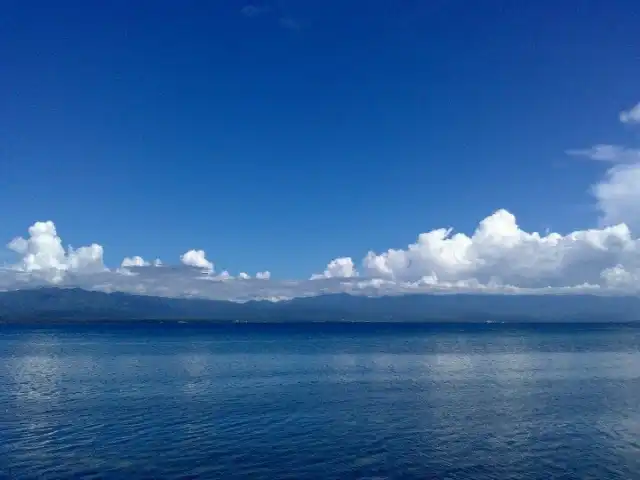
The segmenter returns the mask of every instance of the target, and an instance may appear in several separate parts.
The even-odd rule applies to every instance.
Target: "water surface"
[[[52,478],[234,478],[349,479],[353,478],[452,479],[640,479],[640,327],[625,325],[210,325],[164,324],[0,326],[0,477],[13,479]]]

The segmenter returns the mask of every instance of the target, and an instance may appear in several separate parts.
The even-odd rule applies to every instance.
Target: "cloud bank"
[[[253,277],[243,271],[235,276],[226,271],[217,273],[203,250],[191,250],[182,255],[178,265],[164,265],[158,262],[149,262],[138,256],[125,258],[118,269],[108,269],[103,262],[103,248],[97,244],[76,249],[64,249],[53,222],[38,222],[29,228],[29,236],[16,238],[8,244],[20,260],[0,270],[0,288],[10,289],[44,285],[77,286],[100,291],[116,291],[165,296],[244,300],[259,298],[278,299],[341,292],[370,295],[438,291],[531,292],[607,291],[614,293],[637,292],[640,285],[640,239],[633,237],[629,228],[624,224],[573,232],[567,234],[527,232],[520,228],[514,215],[505,210],[499,210],[480,222],[473,234],[455,233],[449,228],[435,229],[419,235],[415,242],[404,248],[366,254],[357,268],[352,258],[344,257],[330,261],[323,272],[301,281],[272,280],[269,272],[259,272]]]
[[[340,257],[330,261],[322,272],[313,274],[308,280],[273,280],[269,271],[259,272],[252,276],[245,272],[234,275],[227,271],[216,273],[214,264],[202,249],[192,249],[182,254],[177,265],[166,265],[158,260],[150,262],[139,256],[126,257],[115,270],[104,265],[104,248],[97,243],[79,248],[65,247],[53,221],[35,222],[28,230],[28,236],[11,239],[6,246],[17,256],[15,262],[0,268],[0,289],[6,290],[47,285],[76,286],[88,289],[177,297],[195,297],[243,301],[253,299],[280,299],[340,292],[365,295],[401,294],[411,292],[570,293],[594,292],[612,294],[640,294],[640,150],[619,145],[597,144],[588,148],[568,150],[568,154],[602,162],[607,168],[601,180],[590,188],[601,215],[599,227],[563,233],[527,232],[520,227],[514,214],[501,208],[482,219],[471,234],[455,232],[451,226],[425,231],[405,247],[366,253],[359,262],[350,257]],[[619,120],[625,124],[640,124],[640,103],[629,110],[620,113]]]

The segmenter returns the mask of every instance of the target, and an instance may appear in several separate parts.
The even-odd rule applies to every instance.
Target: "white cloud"
[[[29,243],[28,241],[21,237],[17,237],[7,244],[7,247],[17,253],[23,255],[28,251]]]
[[[622,123],[629,124],[636,124],[640,123],[640,102],[628,110],[620,113],[619,118]]]
[[[353,260],[349,257],[341,257],[333,260],[328,264],[325,270],[322,274],[314,274],[310,279],[331,278],[349,278],[358,276]]]
[[[217,299],[247,300],[257,298],[283,299],[297,296],[296,291],[306,295],[313,294],[313,290],[301,286],[296,282],[277,282],[270,280],[271,274],[267,271],[257,273],[254,280],[244,271],[235,277],[226,270],[217,275],[213,275],[213,263],[208,260],[203,250],[190,250],[180,257],[182,265],[177,266],[165,265],[159,260],[150,263],[140,256],[126,257],[121,263],[120,268],[110,270],[105,267],[103,261],[103,248],[96,244],[85,247],[64,249],[53,222],[36,222],[29,230],[28,238],[18,237],[10,241],[6,246],[20,257],[16,263],[8,267],[0,267],[0,290],[6,290],[51,285],[78,287],[109,292],[119,291],[139,294],[175,297],[199,297]]]
[[[219,274],[217,278],[221,280],[225,280],[232,279],[235,277],[232,277],[230,273],[226,270],[224,270]]]
[[[574,149],[566,151],[568,154],[574,156],[580,156],[599,161],[614,163],[636,163],[640,162],[640,149],[633,149],[617,145],[599,144],[586,149]]]
[[[415,292],[469,292],[536,293],[602,291],[613,293],[640,293],[640,150],[616,145],[598,144],[588,149],[568,151],[569,153],[608,163],[604,176],[591,190],[601,214],[601,227],[570,232],[529,232],[522,229],[511,212],[500,208],[480,222],[472,233],[455,232],[450,226],[431,229],[419,235],[414,243],[380,252],[369,252],[357,263],[350,256],[333,259],[321,274],[314,275],[308,280],[273,280],[269,271],[259,272],[253,278],[243,271],[235,277],[227,271],[214,275],[214,263],[207,258],[204,250],[190,250],[182,255],[178,266],[164,265],[158,260],[151,263],[138,256],[124,258],[120,269],[109,271],[103,263],[103,248],[98,244],[77,248],[64,248],[53,222],[37,222],[29,228],[29,236],[12,239],[6,246],[18,256],[17,264],[0,269],[0,290],[53,284],[107,291],[118,291],[175,297],[184,296],[243,301],[256,298],[279,299],[342,292],[365,295],[396,294]],[[620,119],[632,124],[640,111],[637,105]]]
[[[99,245],[65,250],[52,222],[40,222],[31,227],[29,238],[12,240],[8,246],[22,258],[13,267],[0,269],[0,289],[21,288],[54,283],[63,286],[78,286],[89,289],[177,297],[185,296],[243,301],[256,298],[279,299],[342,292],[364,295],[381,295],[422,292],[489,292],[518,293],[582,292],[602,289],[612,292],[640,292],[640,242],[625,224],[564,234],[527,232],[518,226],[515,216],[505,210],[499,210],[480,222],[473,234],[455,233],[449,228],[434,229],[419,235],[416,241],[403,248],[365,254],[359,277],[352,258],[343,257],[330,262],[324,273],[311,280],[272,280],[269,271],[258,272],[253,279],[244,272],[235,277],[226,271],[213,276],[213,265],[202,250],[191,250],[181,257],[183,265],[155,267],[141,258],[131,257],[122,263],[130,267],[109,271],[102,263],[103,251]]]
[[[103,257],[104,251],[102,246],[95,244],[93,244],[87,247],[81,247],[75,250],[70,246],[67,257],[68,266],[70,271],[84,273],[105,271],[105,267],[103,261]]]
[[[140,267],[149,266],[149,263],[145,261],[142,257],[138,256],[133,256],[135,257],[125,257],[121,263],[121,267],[125,268],[128,267]]]
[[[27,239],[20,237],[15,238],[6,246],[22,257],[20,262],[14,266],[14,270],[21,272],[31,273],[35,272],[40,277],[54,283],[62,281],[66,272],[87,273],[94,273],[106,270],[103,261],[103,250],[102,246],[95,244],[85,247],[64,249],[62,242],[57,233],[55,225],[51,220],[44,222],[37,222],[29,228],[29,235]]]
[[[602,180],[593,187],[592,191],[597,201],[597,207],[603,213],[602,220],[603,224],[609,225],[625,221],[634,232],[640,232],[640,163],[626,165],[618,165],[608,170]]]
[[[628,286],[639,285],[640,283],[640,269],[636,269],[633,273],[626,270],[624,266],[618,264],[614,267],[607,268],[602,272],[601,276],[606,286],[613,288],[627,288]]]
[[[204,250],[190,250],[181,256],[181,261],[184,265],[203,269],[213,271],[214,266],[212,262],[208,261]]]
[[[633,239],[627,226],[623,224],[608,228],[572,232],[568,234],[552,233],[542,235],[536,232],[529,233],[519,228],[515,216],[505,210],[499,210],[482,221],[471,237],[461,233],[453,234],[451,229],[436,229],[418,236],[417,241],[403,249],[392,249],[379,254],[369,251],[363,262],[363,272],[366,277],[378,277],[402,283],[459,286],[487,285],[498,286],[510,285],[522,288],[568,287],[585,284],[601,284],[601,273],[604,269],[620,264],[635,268],[640,265],[640,245],[637,240]]]
[[[583,156],[594,160],[612,163],[601,180],[591,187],[591,191],[596,200],[596,206],[602,212],[601,223],[606,226],[624,223],[635,233],[640,232],[640,149],[616,145],[598,144],[590,148],[579,150],[568,150],[569,155]],[[640,102],[631,109],[620,114],[620,121],[624,123],[640,123]]]
[[[16,266],[0,270],[0,288],[15,288],[53,283],[107,291],[121,291],[166,296],[194,296],[208,298],[242,300],[257,298],[287,298],[339,292],[368,295],[442,291],[531,292],[583,291],[596,288],[622,292],[637,291],[640,287],[640,242],[625,224],[564,234],[527,232],[518,226],[515,216],[505,210],[499,210],[480,222],[473,234],[455,233],[449,228],[435,229],[419,235],[416,242],[402,248],[379,253],[369,252],[362,261],[362,269],[358,277],[352,258],[344,257],[330,262],[325,272],[313,280],[291,281],[270,280],[270,272],[258,272],[253,280],[244,272],[235,278],[227,271],[212,276],[213,265],[202,250],[191,250],[181,257],[184,266],[164,266],[159,269],[140,258],[132,257],[122,264],[132,265],[132,270],[107,271],[102,262],[102,247],[95,245],[65,251],[52,222],[35,223],[27,239],[15,239],[8,245],[22,258]]]

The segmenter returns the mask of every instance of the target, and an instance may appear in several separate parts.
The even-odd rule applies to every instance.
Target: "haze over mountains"
[[[374,297],[335,294],[293,299],[279,302],[263,301],[235,302],[198,299],[183,299],[88,291],[75,288],[41,288],[0,292],[0,321],[46,322],[50,321],[147,320],[200,320],[230,322],[314,322],[322,321],[371,322],[561,322],[628,322],[640,320],[640,297],[630,296],[566,295],[422,294]]]

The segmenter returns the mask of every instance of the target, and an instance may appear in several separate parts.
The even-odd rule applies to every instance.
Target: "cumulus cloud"
[[[519,227],[514,215],[505,210],[499,210],[482,221],[471,236],[461,233],[455,233],[449,228],[436,229],[419,235],[417,241],[402,249],[392,249],[381,253],[369,252],[362,263],[364,276],[383,278],[397,282],[430,285],[443,285],[472,287],[482,285],[503,286],[508,285],[524,288],[567,287],[585,284],[600,284],[602,270],[619,264],[635,268],[640,264],[640,249],[638,241],[632,238],[628,227],[623,224],[606,228],[572,232],[568,234],[550,233],[543,235],[536,232],[529,233]]]
[[[126,257],[117,270],[108,270],[103,263],[103,248],[98,244],[76,248],[65,248],[53,222],[37,222],[30,227],[27,237],[15,237],[6,245],[18,258],[16,264],[0,268],[0,290],[44,285],[77,286],[90,289],[178,297],[184,296],[243,301],[253,299],[279,299],[342,292],[365,295],[387,295],[414,292],[471,292],[534,293],[575,292],[640,293],[640,150],[619,145],[597,144],[587,149],[567,151],[572,155],[583,156],[608,166],[601,180],[590,188],[601,215],[601,227],[567,232],[529,232],[520,227],[514,214],[501,208],[482,219],[471,233],[457,232],[449,225],[427,230],[408,245],[379,252],[368,251],[359,262],[349,257],[340,257],[330,261],[323,271],[307,280],[274,280],[269,271],[257,272],[253,278],[244,271],[235,276],[226,270],[216,276],[213,262],[206,258],[205,250],[190,250],[180,256],[180,265],[164,265],[158,260],[150,263],[140,256]],[[637,105],[619,118],[625,123],[635,123],[640,110]]]
[[[349,257],[341,257],[333,260],[328,264],[325,270],[322,274],[316,274],[312,275],[311,279],[330,278],[349,278],[358,276],[353,260]]]
[[[103,250],[99,245],[65,250],[52,222],[38,222],[31,227],[27,238],[19,237],[9,242],[9,246],[20,258],[13,267],[0,269],[0,289],[22,288],[54,283],[63,286],[78,286],[89,289],[175,297],[196,297],[242,301],[253,299],[280,299],[340,292],[364,295],[385,295],[420,292],[468,292],[537,293],[598,291],[637,292],[640,287],[640,242],[625,224],[561,234],[528,232],[520,228],[514,215],[505,210],[499,210],[480,222],[473,234],[456,233],[450,228],[437,228],[419,235],[416,241],[404,247],[365,254],[358,272],[352,259],[345,256],[331,261],[324,272],[309,280],[272,280],[269,271],[259,272],[252,278],[244,272],[235,277],[226,271],[214,276],[213,265],[202,250],[191,250],[181,256],[182,264],[177,266],[165,265],[159,268],[139,257],[128,257],[117,270],[106,270],[102,260]]]
[[[213,263],[206,259],[206,255],[204,250],[189,250],[181,256],[181,261],[183,265],[199,268],[207,270],[213,271],[214,267]]]
[[[603,179],[593,187],[592,191],[596,199],[598,208],[602,213],[602,221],[605,226],[625,221],[634,232],[640,232],[640,163],[625,165],[618,165],[608,170]]]
[[[181,256],[181,265],[163,265],[159,258],[150,263],[140,256],[125,257],[117,269],[110,270],[103,264],[103,248],[96,244],[75,249],[71,247],[65,250],[53,222],[37,222],[29,228],[29,235],[25,238],[16,236],[6,246],[18,256],[17,263],[0,268],[0,290],[5,290],[53,285],[64,287],[76,287],[109,292],[119,291],[131,293],[175,297],[199,297],[217,299],[248,300],[258,298],[280,299],[294,297],[299,287],[295,282],[275,282],[270,280],[270,271],[258,272],[253,280],[245,271],[235,277],[226,270],[217,275],[213,275],[213,263],[208,260],[203,250],[190,250]],[[305,289],[301,289],[302,293],[312,294]]]
[[[218,279],[223,280],[233,279],[234,278],[227,270],[223,270],[218,276]]]
[[[149,263],[145,261],[142,257],[138,256],[133,256],[135,257],[125,257],[121,263],[121,267],[125,268],[128,267],[142,267],[149,266]]]
[[[617,265],[603,270],[601,276],[606,286],[612,288],[619,288],[623,289],[627,288],[631,285],[636,285],[640,284],[640,270],[636,268],[634,272],[630,272],[623,266],[619,264]]]
[[[103,259],[103,247],[97,244],[74,249],[70,246],[66,251],[57,233],[55,225],[52,221],[34,223],[28,230],[29,234],[27,238],[17,237],[8,243],[8,248],[21,256],[21,261],[14,266],[15,270],[28,273],[33,273],[54,283],[61,282],[66,272],[95,273],[105,270]]]
[[[127,268],[136,267],[134,268],[152,266],[159,267],[163,265],[163,262],[158,258],[157,258],[151,262],[146,261],[143,257],[137,256],[131,257],[125,257],[121,263],[120,268]]]
[[[640,149],[608,144],[598,144],[586,149],[576,149],[567,151],[571,155],[582,156],[593,160],[607,162],[612,164],[605,173],[602,179],[590,189],[596,200],[596,205],[602,214],[600,222],[604,225],[614,225],[618,223],[624,223],[634,232],[640,232]],[[640,102],[631,109],[620,113],[619,119],[622,123],[633,124],[640,123]]]
[[[640,124],[640,102],[635,105],[635,106],[628,110],[620,113],[619,118],[622,123],[629,124]]]

